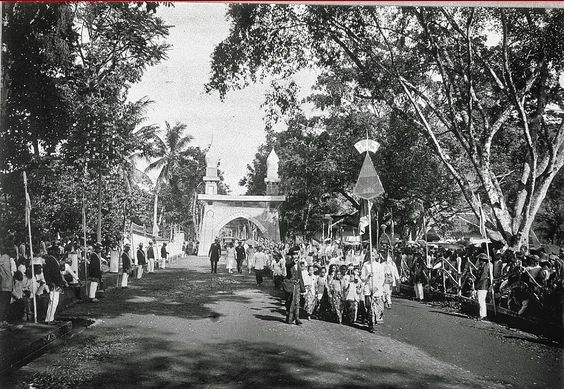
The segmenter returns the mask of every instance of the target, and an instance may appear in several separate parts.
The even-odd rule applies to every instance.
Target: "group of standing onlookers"
[[[66,287],[79,285],[78,275],[73,268],[72,257],[65,255],[65,248],[56,242],[50,245],[43,244],[43,248],[38,255],[31,259],[29,253],[29,249],[24,245],[5,248],[0,256],[0,321],[4,326],[9,322],[15,322],[32,320],[34,312],[33,301],[35,295],[36,301],[44,296],[48,296],[48,302],[44,322],[53,323],[61,294]]]
[[[69,292],[80,299],[80,286],[85,287],[87,301],[98,302],[96,295],[103,281],[102,275],[111,269],[109,259],[112,248],[105,246],[98,242],[88,247],[85,254],[78,242],[69,241],[65,246],[54,240],[52,244],[43,241],[31,257],[29,248],[24,244],[3,249],[0,258],[0,325],[17,322],[33,320],[34,311],[39,311],[40,304],[49,296],[44,322],[49,323],[54,322],[61,294]],[[137,278],[141,278],[143,272],[153,273],[156,266],[165,269],[169,259],[166,243],[162,243],[159,254],[151,241],[146,251],[141,243],[133,254],[130,243],[125,242],[119,258],[121,265],[121,288],[127,288],[130,275],[135,271]],[[36,302],[35,310],[33,305],[34,295]],[[81,279],[86,280],[86,284],[80,281],[79,274]]]
[[[553,321],[560,320],[564,298],[564,250],[560,249],[560,255],[547,253],[542,248],[532,249],[528,251],[524,248],[518,251],[508,249],[504,251],[489,247],[487,251],[485,247],[469,246],[458,249],[447,249],[440,247],[421,248],[411,247],[395,247],[396,260],[401,267],[402,282],[413,284],[417,299],[424,300],[424,291],[454,294],[473,299],[479,303],[478,319],[487,317],[487,302],[495,302],[495,306],[511,310],[520,316],[534,316]]]

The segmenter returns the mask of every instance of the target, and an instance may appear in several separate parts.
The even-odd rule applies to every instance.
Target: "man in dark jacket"
[[[142,274],[145,269],[146,272],[147,268],[147,264],[146,255],[143,249],[143,243],[139,243],[139,246],[136,254],[137,260],[138,265],[141,266],[139,270],[140,274],[137,278],[141,278]]]
[[[235,248],[236,254],[236,258],[238,273],[242,273],[242,264],[243,262],[246,258],[246,252],[244,247],[243,246],[241,241],[240,240],[238,244]]]
[[[425,272],[426,265],[421,253],[417,252],[415,256],[411,271],[412,273],[414,292],[415,290],[415,298],[420,301],[424,301],[424,285],[427,281],[427,276]]]
[[[130,243],[125,243],[122,255],[121,257],[122,261],[122,275],[121,288],[124,289],[128,287],[128,281],[129,273],[131,270],[132,266],[130,254]]]
[[[213,273],[217,273],[217,265],[221,255],[221,250],[220,241],[217,237],[210,247],[209,252],[208,254],[210,259],[211,265],[211,272]]]
[[[88,296],[91,302],[99,302],[96,298],[96,293],[97,289],[102,277],[101,266],[102,257],[101,256],[102,244],[98,242],[93,245],[94,252],[92,252],[89,259],[88,274],[88,278],[90,282],[89,291]]]
[[[60,271],[60,265],[57,259],[60,251],[58,246],[53,245],[48,250],[48,254],[45,258],[44,273],[45,282],[49,288],[49,303],[46,315],[45,322],[50,324],[54,322],[54,318],[58,304],[60,293],[67,283],[63,278]]]
[[[493,269],[488,255],[482,252],[478,257],[479,263],[476,276],[476,282],[475,287],[477,291],[477,294],[479,306],[479,319],[481,320],[486,319],[487,315],[486,297],[491,284],[491,276]]]
[[[161,248],[161,259],[159,268],[165,269],[166,267],[166,263],[168,259],[168,254],[166,242],[165,244],[164,242]]]
[[[149,246],[147,250],[147,261],[148,265],[147,272],[149,273],[154,273],[155,255],[153,243],[154,242],[150,241]]]

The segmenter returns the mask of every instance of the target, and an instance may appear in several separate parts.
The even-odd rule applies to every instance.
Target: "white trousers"
[[[90,284],[88,296],[90,298],[94,298],[96,297],[96,293],[98,285],[98,282],[91,281]]]
[[[148,273],[153,273],[154,271],[154,267],[155,263],[154,259],[148,259],[148,269]]]
[[[138,279],[142,278],[143,270],[143,266],[139,266],[138,268],[137,275],[137,279]]]
[[[59,301],[59,297],[60,293],[55,291],[51,291],[49,294],[49,302],[45,320],[45,322],[50,322],[54,320],[55,314]]]
[[[416,299],[421,300],[425,299],[424,298],[424,294],[423,285],[422,283],[415,283],[414,286],[415,295]]]
[[[121,287],[127,287],[128,285],[128,281],[129,273],[127,272],[123,272],[121,282]]]
[[[392,293],[392,284],[388,283],[384,283],[383,294],[384,299],[384,303],[386,303],[390,305],[391,307],[392,299],[391,300]]]
[[[165,269],[166,267],[166,260],[165,258],[161,258],[159,265],[160,270],[161,269]]]
[[[479,306],[479,314],[480,318],[484,318],[487,317],[487,312],[486,299],[488,291],[486,290],[477,290],[477,294]]]

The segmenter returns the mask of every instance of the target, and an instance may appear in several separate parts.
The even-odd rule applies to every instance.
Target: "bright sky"
[[[146,124],[157,124],[164,128],[165,119],[172,125],[178,121],[188,125],[186,132],[194,136],[194,144],[203,148],[208,146],[214,133],[214,142],[222,155],[220,168],[224,171],[226,183],[230,186],[233,194],[244,194],[244,187],[239,187],[238,182],[246,173],[246,165],[251,162],[258,147],[264,140],[263,112],[259,106],[264,100],[265,86],[253,85],[243,90],[229,93],[225,101],[221,102],[217,94],[209,95],[204,92],[204,85],[209,78],[211,54],[215,45],[228,36],[229,26],[225,19],[226,4],[197,4],[175,3],[174,7],[158,7],[157,14],[168,24],[174,26],[167,41],[173,46],[169,52],[169,59],[147,70],[141,82],[133,86],[129,98],[134,101],[147,95],[154,102],[148,110]]]

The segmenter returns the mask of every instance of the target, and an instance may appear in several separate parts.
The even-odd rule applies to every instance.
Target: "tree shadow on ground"
[[[182,269],[174,269],[169,271],[165,270],[147,275],[141,279],[136,279],[132,281],[127,289],[115,288],[107,288],[104,297],[98,303],[82,302],[69,307],[57,316],[69,318],[85,316],[93,318],[112,318],[128,313],[144,315],[170,316],[187,319],[210,318],[218,318],[221,314],[212,310],[209,306],[220,301],[243,303],[249,302],[250,298],[238,294],[239,291],[253,288],[254,280],[249,277],[236,276],[225,273],[212,274]]]
[[[74,340],[73,350],[81,350],[83,354],[77,366],[76,358],[69,354],[68,360],[57,361],[55,370],[37,368],[37,372],[29,372],[19,383],[18,388],[31,387],[44,387],[42,383],[55,381],[61,387],[108,389],[145,388],[183,388],[196,387],[229,388],[403,388],[483,388],[485,383],[477,383],[442,372],[430,371],[421,372],[410,364],[390,366],[389,361],[374,359],[369,362],[330,362],[331,358],[327,358],[295,348],[267,342],[231,341],[200,344],[191,342],[176,342],[165,340],[168,335],[164,332],[155,337],[123,336],[118,343],[112,338],[97,343],[95,338],[87,336]],[[71,376],[59,376],[56,369],[64,368],[70,363],[77,375]],[[124,333],[131,333],[135,328],[124,328]]]

